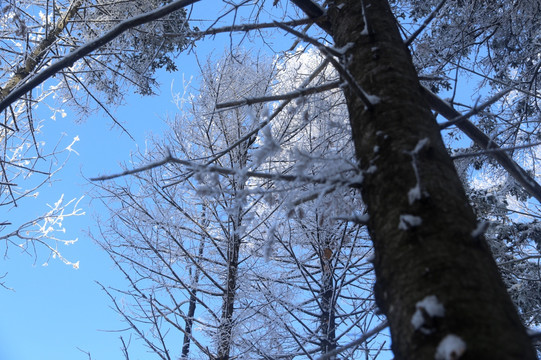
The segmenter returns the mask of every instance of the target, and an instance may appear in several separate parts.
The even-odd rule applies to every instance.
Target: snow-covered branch
[[[531,196],[541,202],[541,186],[520,166],[504,151],[499,151],[500,147],[472,123],[466,119],[456,122],[456,126],[478,145],[483,149],[492,150],[491,155]],[[449,120],[452,121],[463,116],[449,104],[425,87],[423,87],[426,101],[427,100],[430,107]]]
[[[270,23],[250,23],[238,25],[227,26],[216,28],[210,28],[206,30],[198,31],[193,31],[187,34],[183,33],[167,33],[163,36],[170,37],[184,37],[188,36],[195,39],[199,39],[211,35],[215,35],[223,33],[238,32],[247,32],[255,30],[269,29],[277,27],[275,21]],[[303,25],[310,24],[314,23],[314,19],[310,18],[302,19],[283,22],[284,25],[291,26],[298,26]]]
[[[195,172],[201,172],[216,173],[222,175],[242,175],[247,177],[270,180],[293,182],[298,181],[308,183],[338,185],[345,185],[356,188],[361,187],[361,182],[357,181],[352,182],[345,179],[334,179],[295,175],[291,175],[272,173],[266,173],[254,171],[248,171],[240,169],[233,169],[212,165],[198,164],[188,160],[179,159],[171,156],[167,156],[162,160],[154,162],[144,166],[124,171],[120,173],[92,178],[91,181],[102,181],[109,180],[139,173],[157,168],[169,163],[173,163],[183,165],[189,170]]]
[[[128,19],[121,22],[108,32],[92,41],[78,48],[33,76],[10,92],[0,103],[0,113],[5,110],[22,96],[36,87],[65,68],[72,66],[75,62],[94,51],[102,47],[126,31],[137,26],[159,19],[175,11],[176,11],[201,0],[177,0],[177,1],[152,11]]]
[[[379,98],[373,95],[367,94],[355,80],[351,74],[333,57],[343,54],[320,43],[316,40],[296,30],[282,24],[277,23],[277,26],[286,31],[316,46],[335,68],[337,71],[360,99],[367,110],[372,109],[375,104],[379,102]]]
[[[334,81],[323,85],[307,88],[301,88],[289,93],[255,98],[251,98],[223,103],[216,104],[216,109],[231,108],[231,107],[249,105],[260,103],[276,101],[281,100],[292,100],[297,98],[306,96],[330,90],[339,87],[341,81]]]

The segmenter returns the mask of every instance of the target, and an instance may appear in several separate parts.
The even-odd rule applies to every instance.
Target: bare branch
[[[417,37],[429,24],[435,17],[439,11],[444,5],[446,1],[447,0],[442,0],[434,10],[425,20],[421,26],[405,41],[405,43],[408,47]]]
[[[270,96],[256,98],[252,98],[235,101],[228,102],[224,103],[220,103],[216,105],[216,109],[220,109],[233,107],[238,106],[250,105],[258,103],[268,102],[282,100],[291,100],[297,98],[306,96],[317,93],[323,92],[339,87],[341,81],[335,81],[322,85],[309,88],[300,88],[294,91],[285,94]]]
[[[457,127],[462,131],[479,146],[484,149],[495,150],[490,153],[495,160],[534,198],[541,202],[541,186],[520,166],[507,154],[503,151],[499,151],[500,147],[495,143],[472,123],[466,119],[456,122]],[[425,87],[423,87],[425,98],[432,109],[436,111],[449,120],[454,120],[463,116],[449,104],[433,93]]]

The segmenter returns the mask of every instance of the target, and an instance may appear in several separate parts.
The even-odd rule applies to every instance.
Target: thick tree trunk
[[[392,336],[392,346],[396,359],[535,359],[535,353],[503,284],[497,268],[483,237],[473,233],[477,224],[451,160],[448,156],[435,121],[423,97],[408,49],[403,43],[387,0],[345,0],[333,3],[328,12],[336,47],[349,46],[345,57],[344,66],[366,92],[379,98],[369,111],[350,88],[344,89],[348,105],[356,153],[361,166],[366,172],[362,192],[370,216],[369,229],[375,247],[376,295],[378,305],[388,318]],[[437,353],[437,348],[444,338],[455,339],[455,358],[450,351]]]

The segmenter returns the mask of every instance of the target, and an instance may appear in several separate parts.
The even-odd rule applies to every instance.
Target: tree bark
[[[321,279],[321,316],[320,320],[321,338],[321,350],[323,354],[327,353],[336,349],[336,325],[335,300],[336,294],[333,275],[334,273],[333,258],[334,252],[328,238],[324,238],[324,245],[320,247],[319,254],[322,278]],[[335,360],[335,357],[330,358]]]
[[[336,48],[348,45],[343,64],[364,91],[379,98],[369,111],[349,86],[345,90],[357,158],[365,174],[361,192],[370,216],[368,227],[375,247],[376,297],[378,305],[388,318],[391,330],[393,351],[396,359],[536,359],[535,352],[500,277],[498,270],[482,234],[473,233],[477,223],[452,162],[446,151],[437,125],[425,100],[408,50],[400,35],[387,0],[340,0],[330,5],[328,13]],[[451,353],[436,355],[439,343],[449,335],[455,335],[465,343],[465,353],[457,346],[454,358]],[[420,302],[430,296],[443,306],[445,312],[419,309],[420,320],[415,327],[412,318]]]
[[[219,338],[217,360],[228,360],[230,356],[233,321],[234,305],[237,286],[237,280],[239,260],[240,242],[240,236],[234,231],[228,245],[228,264],[226,284],[226,291],[223,298],[221,322],[218,330]],[[238,228],[234,225],[235,230]]]
[[[195,273],[193,277],[193,285],[191,288],[191,293],[189,301],[189,307],[187,315],[185,319],[185,325],[183,342],[182,349],[181,359],[187,359],[189,355],[192,333],[193,325],[197,303],[197,291],[199,284],[199,280],[201,271],[199,267],[195,267]],[[198,259],[202,259],[205,245],[205,238],[203,238],[199,246],[198,253]],[[203,219],[205,215],[203,211]]]

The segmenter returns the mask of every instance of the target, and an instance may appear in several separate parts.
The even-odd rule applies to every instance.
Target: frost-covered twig
[[[201,0],[179,0],[160,8],[128,19],[121,22],[108,32],[96,39],[78,48],[54,63],[42,71],[29,78],[26,82],[16,88],[0,101],[0,114],[22,96],[65,68],[72,66],[75,62],[99,48],[110,42],[126,31],[132,28],[161,18],[175,11],[176,11]]]
[[[281,100],[292,100],[301,97],[327,91],[336,88],[340,85],[341,81],[334,81],[326,84],[309,88],[300,88],[294,91],[289,93],[270,96],[254,98],[248,98],[246,99],[217,104],[215,109],[220,109],[246,105],[250,105],[258,103],[269,102]]]
[[[484,149],[488,149],[493,150],[489,153],[531,196],[541,202],[541,186],[521,167],[504,151],[497,151],[501,148],[495,143],[472,123],[465,119],[456,123],[458,128],[479,146]],[[462,115],[448,103],[436,95],[427,88],[423,86],[425,98],[431,108],[449,120],[454,120]]]
[[[362,184],[358,182],[351,182],[345,179],[339,178],[335,179],[311,177],[303,175],[291,175],[267,173],[228,168],[212,165],[198,164],[191,161],[176,158],[169,155],[162,160],[151,163],[134,169],[126,170],[120,173],[93,178],[89,179],[92,181],[102,181],[109,180],[150,170],[164,165],[168,163],[174,163],[186,166],[190,171],[216,173],[223,175],[241,175],[249,177],[262,179],[291,182],[296,181],[319,184],[331,184],[335,186],[341,184],[353,187],[358,187]]]
[[[316,360],[325,360],[330,359],[344,351],[353,347],[360,345],[366,341],[371,337],[377,334],[388,326],[388,324],[386,320],[375,327],[371,330],[364,333],[356,340],[346,345],[339,347],[336,349],[321,356]]]
[[[79,206],[82,197],[78,199],[73,199],[64,204],[63,194],[59,200],[52,205],[49,205],[50,209],[48,212],[37,218],[23,224],[6,234],[0,236],[0,240],[4,240],[7,243],[5,252],[8,253],[8,245],[16,246],[24,252],[29,253],[29,248],[36,254],[36,247],[38,244],[44,247],[50,251],[50,257],[59,259],[67,265],[72,265],[75,269],[79,268],[79,261],[74,263],[63,257],[58,247],[58,244],[69,245],[74,244],[78,239],[65,240],[57,237],[57,233],[63,233],[67,232],[63,225],[63,221],[67,218],[84,215],[85,214]],[[69,206],[73,209],[68,210]],[[15,241],[17,238],[20,242]]]
[[[434,10],[425,20],[421,26],[405,41],[405,43],[408,47],[417,37],[429,24],[435,17],[436,15],[443,6],[445,4],[446,0],[442,0]]]
[[[332,49],[320,43],[316,40],[302,33],[282,24],[276,23],[278,27],[316,46],[335,68],[337,71],[361,100],[367,110],[371,110],[374,104],[378,102],[380,99],[373,95],[367,94],[356,81],[353,76],[333,57],[343,55],[342,53],[334,49]]]

